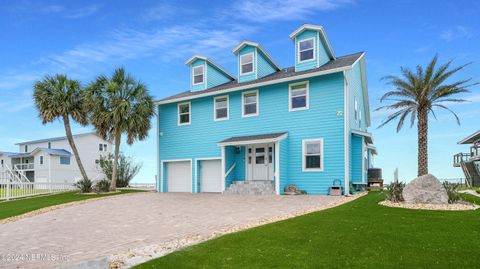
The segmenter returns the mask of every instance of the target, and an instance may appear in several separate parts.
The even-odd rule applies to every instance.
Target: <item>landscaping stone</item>
[[[405,203],[414,204],[420,203],[427,204],[448,204],[448,197],[447,193],[445,189],[439,180],[435,176],[428,174],[416,178],[407,184],[403,191],[403,196]]]
[[[450,211],[454,211],[475,210],[479,208],[479,206],[477,205],[468,203],[440,204],[433,204],[419,203],[415,204],[401,203],[397,203],[386,200],[385,201],[381,201],[379,204],[384,206],[410,209],[433,210]]]

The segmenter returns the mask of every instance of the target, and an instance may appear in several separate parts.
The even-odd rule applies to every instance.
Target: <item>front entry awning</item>
[[[358,130],[351,130],[352,134],[355,135],[364,137],[367,144],[373,144],[373,138],[371,133],[366,132]]]
[[[255,144],[273,143],[284,139],[288,136],[288,132],[279,132],[281,133],[262,134],[258,135],[244,136],[238,136],[229,138],[221,141],[216,144],[219,146],[235,146]]]

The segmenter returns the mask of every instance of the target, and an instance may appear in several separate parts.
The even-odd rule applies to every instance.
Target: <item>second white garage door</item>
[[[166,164],[167,176],[167,182],[168,192],[191,192],[192,185],[191,182],[191,165],[189,161],[179,161],[177,162],[169,162]]]
[[[200,181],[201,183],[200,188],[201,192],[222,192],[222,186],[221,175],[222,177],[221,168],[221,160],[205,160],[200,162]]]

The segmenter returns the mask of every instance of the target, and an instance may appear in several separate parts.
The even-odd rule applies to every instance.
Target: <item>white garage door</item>
[[[167,174],[167,188],[168,192],[191,192],[191,166],[189,161],[180,161],[178,162],[168,162],[166,166]]]
[[[200,162],[200,178],[201,182],[200,189],[203,192],[222,192],[221,169],[221,160],[205,160]]]

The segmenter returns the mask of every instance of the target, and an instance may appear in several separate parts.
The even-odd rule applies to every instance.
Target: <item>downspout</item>
[[[350,166],[349,149],[349,108],[348,103],[349,105],[348,98],[349,100],[348,91],[348,86],[347,75],[346,71],[343,71],[344,79],[344,150],[345,166],[344,170],[345,178],[344,187],[345,191],[344,193],[347,197],[349,194],[349,186],[350,180],[349,176],[350,176],[349,170]]]

